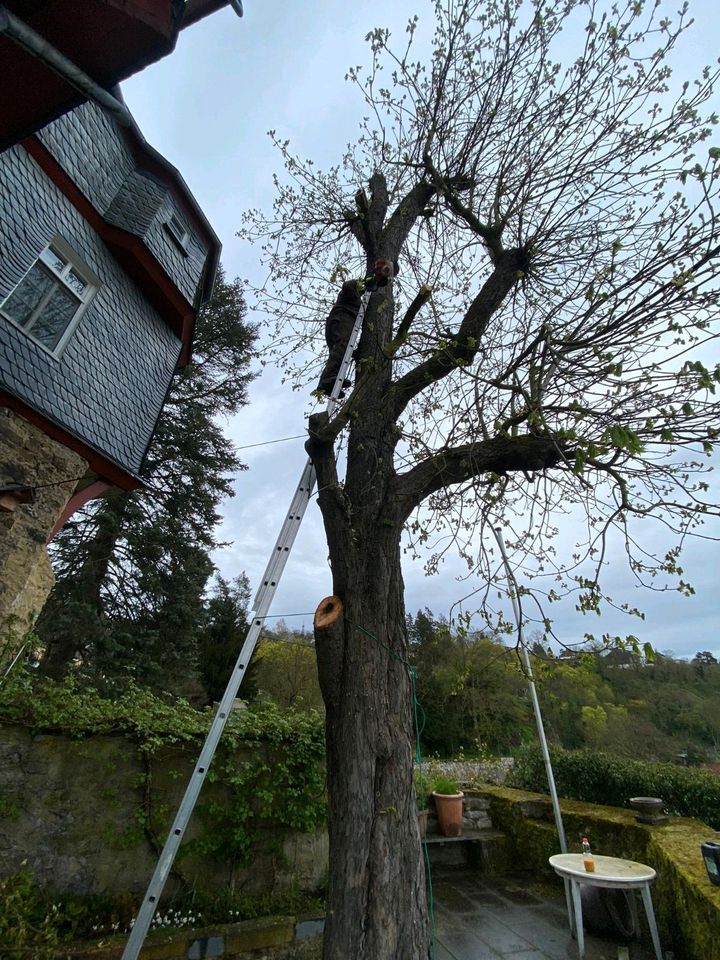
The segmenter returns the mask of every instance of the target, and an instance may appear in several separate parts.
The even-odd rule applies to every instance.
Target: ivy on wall
[[[200,854],[242,866],[250,865],[260,832],[278,851],[290,831],[314,831],[324,822],[326,813],[323,722],[319,714],[277,708],[271,703],[257,708],[233,711],[207,778],[217,788],[208,790],[198,806],[199,833],[182,847],[182,855]],[[113,842],[131,846],[148,840],[157,851],[174,810],[161,809],[153,793],[154,761],[167,753],[168,747],[188,745],[188,757],[196,754],[213,718],[212,709],[198,710],[183,701],[168,701],[130,683],[110,699],[69,679],[60,683],[19,673],[0,686],[0,723],[24,726],[34,732],[53,733],[90,741],[96,736],[119,735],[136,744],[145,761],[145,773],[138,796],[138,811],[127,837],[115,837]],[[20,901],[28,882],[23,874],[13,884],[6,880],[7,894]],[[108,800],[100,790],[98,797],[99,806]],[[175,875],[183,882],[182,862]],[[240,911],[242,915],[254,908],[245,904]],[[188,896],[197,896],[186,882]]]

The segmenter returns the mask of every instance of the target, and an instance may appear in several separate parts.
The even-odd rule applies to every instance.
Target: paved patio
[[[433,886],[437,940],[435,960],[563,960],[578,960],[577,946],[569,933],[562,886],[534,884],[522,879],[483,876],[471,870],[455,867],[434,867],[433,872]],[[654,960],[654,952],[643,943],[603,940],[586,935],[586,960]]]

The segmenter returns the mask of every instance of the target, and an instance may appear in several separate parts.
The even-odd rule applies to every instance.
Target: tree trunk
[[[347,584],[341,592],[342,608],[332,624],[315,629],[320,682],[327,709],[326,734],[329,805],[330,869],[323,960],[424,960],[429,955],[424,864],[417,817],[412,762],[414,733],[399,547],[395,530],[359,555],[332,557],[335,584]]]
[[[385,347],[392,341],[395,312],[391,283],[370,296],[356,353],[356,384],[363,396],[350,417],[345,484],[338,479],[333,440],[323,433],[329,417],[321,413],[310,418],[308,450],[317,474],[318,497],[329,548],[334,594],[343,604],[338,624],[316,631],[316,649],[320,683],[326,707],[326,740],[329,805],[330,869],[323,960],[428,960],[428,933],[424,862],[418,824],[412,766],[414,729],[399,542],[408,508],[399,497],[393,452],[402,432],[395,426],[391,388],[392,352]],[[363,227],[368,274],[372,273],[375,256],[395,262],[416,209],[434,190],[423,184],[411,203],[383,229],[389,199],[385,180],[379,173],[370,178],[371,197]]]
[[[45,646],[40,666],[41,672],[52,679],[61,680],[66,674],[76,654],[102,630],[102,587],[107,575],[110,561],[121,533],[123,522],[131,494],[117,488],[112,488],[104,497],[96,518],[94,535],[88,543],[81,545],[78,552],[82,555],[82,568],[68,581],[57,581],[41,612],[37,626],[38,633]],[[79,618],[76,613],[78,608],[83,608],[83,617]],[[82,636],[76,626],[84,621]]]

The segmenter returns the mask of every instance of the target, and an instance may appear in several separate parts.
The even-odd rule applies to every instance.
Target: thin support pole
[[[529,655],[524,641],[522,617],[518,597],[518,585],[508,559],[501,533],[493,527],[493,532],[497,541],[502,556],[507,578],[512,588],[510,594],[517,625],[518,637],[518,642],[521,648],[528,677],[530,694],[551,796],[555,821],[562,853],[567,853],[567,846],[566,839],[545,732],[542,716]]]
[[[530,659],[524,639],[522,613],[520,605],[518,584],[510,564],[500,529],[492,528],[500,550],[508,582],[511,588],[509,592],[517,625],[518,642],[521,649],[528,678],[529,688],[548,784],[561,853],[567,853],[567,843],[544,726]],[[569,883],[566,879],[564,883],[567,910],[571,931],[573,928],[573,905]],[[582,938],[582,929],[577,935]]]

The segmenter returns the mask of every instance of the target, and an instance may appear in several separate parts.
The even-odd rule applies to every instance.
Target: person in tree
[[[326,320],[325,334],[329,355],[318,384],[317,390],[330,396],[341,366],[345,353],[361,304],[362,292],[373,291],[387,285],[398,271],[398,264],[383,258],[378,258],[374,265],[373,275],[362,281],[354,280],[343,283],[341,290]],[[350,381],[343,382],[343,389],[350,386]]]

